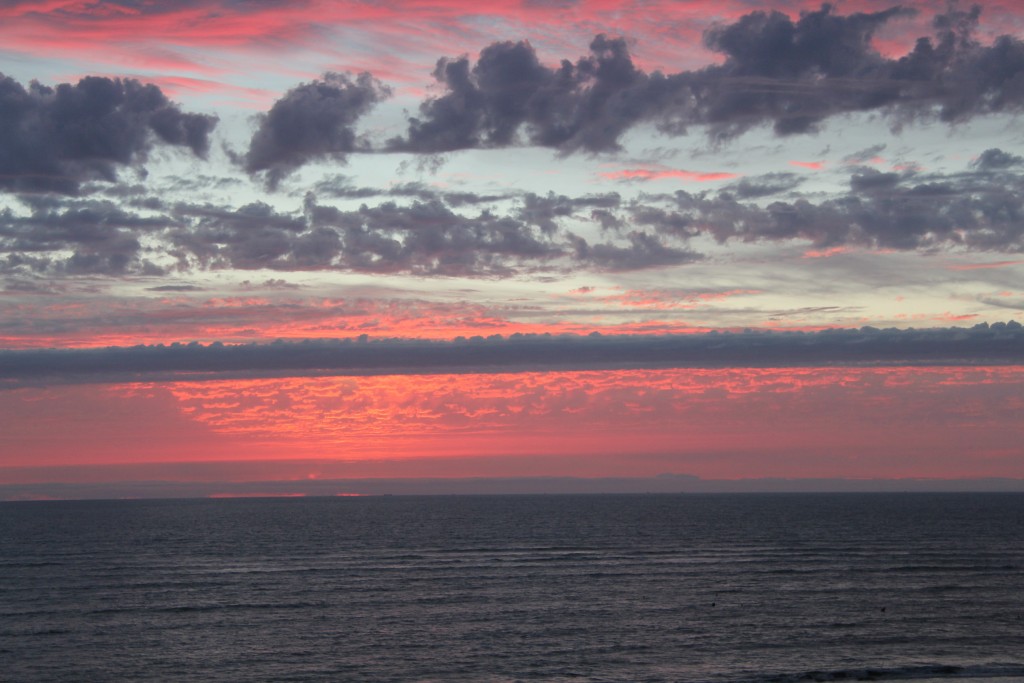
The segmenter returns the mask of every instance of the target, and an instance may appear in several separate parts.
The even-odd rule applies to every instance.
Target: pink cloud
[[[938,321],[951,323],[962,322],[972,320],[979,318],[979,314],[954,314],[950,312],[945,312],[934,316],[934,319]]]
[[[735,289],[719,291],[699,292],[675,289],[652,289],[650,290],[630,290],[621,294],[602,297],[601,301],[607,303],[614,303],[624,307],[667,310],[672,309],[694,309],[704,303],[722,301],[730,297],[759,294],[761,290],[747,289]]]
[[[623,35],[635,41],[635,62],[644,69],[671,72],[703,66],[722,59],[702,46],[702,33],[713,23],[733,22],[752,10],[749,0],[687,1],[602,0],[582,3],[492,2],[398,0],[382,3],[365,0],[310,0],[306,2],[238,3],[216,0],[196,4],[159,0],[131,6],[75,0],[47,0],[43,2],[9,2],[0,7],[0,39],[6,49],[43,57],[59,54],[110,63],[131,63],[161,50],[220,50],[251,58],[259,53],[277,60],[282,49],[307,49],[333,32],[357,32],[379,48],[365,54],[413,55],[407,66],[388,70],[400,81],[428,80],[429,67],[439,56],[474,53],[492,41],[531,37],[543,58],[552,61],[578,53],[596,33]],[[917,18],[886,23],[875,39],[875,48],[890,58],[912,50],[915,38],[930,33],[935,4],[924,0],[910,0],[902,4],[923,10]],[[1019,10],[1007,2],[985,8],[980,31],[985,36],[1011,32],[1022,24]],[[820,9],[820,0],[780,0],[771,8],[795,18],[803,11]],[[844,12],[877,11],[875,0],[849,0],[843,7]]]
[[[229,97],[252,108],[266,109],[270,107],[277,94],[269,90],[259,88],[243,87],[217,80],[187,77],[183,76],[166,75],[164,76],[135,76],[138,80],[156,85],[170,97],[177,98],[186,93],[215,94],[225,97]]]
[[[814,170],[822,170],[825,166],[827,162],[823,161],[804,161],[790,160],[788,163],[793,166]]]
[[[807,259],[828,258],[839,254],[851,252],[851,248],[846,246],[836,246],[823,249],[814,249],[806,250],[801,257]]]
[[[990,269],[1008,267],[1024,264],[1024,260],[1005,260],[1003,261],[972,263],[952,264],[946,267],[950,270],[959,271],[965,271],[981,269]]]
[[[739,175],[727,172],[699,172],[686,170],[655,167],[645,168],[624,169],[618,171],[606,172],[598,174],[603,178],[611,180],[630,180],[647,181],[652,180],[675,179],[697,182],[704,182],[733,179]]]

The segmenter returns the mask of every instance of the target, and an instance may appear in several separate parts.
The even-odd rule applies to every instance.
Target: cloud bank
[[[969,328],[922,329],[841,329],[810,333],[788,332],[755,332],[652,336],[605,336],[595,333],[588,336],[521,335],[463,338],[447,341],[386,339],[324,340],[243,345],[203,344],[199,343],[87,349],[0,351],[0,383],[8,388],[41,383],[113,382],[178,379],[186,380],[297,375],[368,375],[521,372],[525,371],[630,368],[804,367],[844,365],[1024,365],[1024,327],[1013,321]]]

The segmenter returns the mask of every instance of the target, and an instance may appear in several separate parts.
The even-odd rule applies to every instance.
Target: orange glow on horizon
[[[1024,476],[1021,417],[1024,412],[1024,367],[889,368],[703,369],[633,370],[538,373],[296,378],[23,389],[0,392],[0,413],[7,416],[1,443],[8,467],[163,464],[183,468],[266,460],[268,478],[301,480],[337,477],[339,471],[370,476],[507,476],[511,475],[652,476],[669,470],[711,478],[847,476]]]

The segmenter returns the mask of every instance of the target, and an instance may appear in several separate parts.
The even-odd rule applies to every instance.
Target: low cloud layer
[[[916,330],[862,328],[805,333],[785,332],[755,332],[652,336],[583,336],[522,335],[464,338],[446,342],[419,340],[332,340],[243,345],[183,344],[89,349],[0,351],[0,385],[8,388],[36,384],[214,379],[301,375],[373,375],[450,373],[457,372],[484,373],[625,368],[662,368],[775,367],[869,365],[1024,365],[1024,328],[1017,322],[972,327]]]

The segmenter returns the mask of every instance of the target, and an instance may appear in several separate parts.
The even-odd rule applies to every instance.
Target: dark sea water
[[[639,681],[1024,680],[1024,495],[1006,494],[721,495],[418,497],[0,503],[0,680],[418,681]]]

